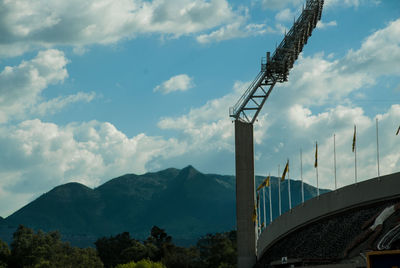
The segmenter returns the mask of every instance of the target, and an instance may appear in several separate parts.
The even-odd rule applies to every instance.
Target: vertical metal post
[[[319,198],[319,185],[318,170],[319,163],[318,162],[318,145],[316,141],[316,145],[315,160],[316,175],[317,185],[317,195]]]
[[[378,125],[378,118],[376,118],[376,134],[377,150],[377,165],[378,173],[378,177],[380,177],[380,167],[379,152],[379,140]]]
[[[280,171],[280,165],[278,165],[278,185],[279,201],[279,217],[282,213],[281,204],[281,186],[280,188],[281,184]]]
[[[261,211],[260,206],[261,206],[260,202],[260,198],[261,198],[259,194],[259,191],[257,194],[257,235],[256,240],[257,240],[260,234],[261,230],[260,231],[261,227]]]
[[[301,183],[302,203],[304,203],[304,186],[303,177],[302,162],[302,149],[300,149],[300,163],[301,179]]]
[[[256,262],[256,238],[257,230],[256,225],[253,221],[253,212],[255,204],[255,192],[254,169],[254,155],[253,132],[253,125],[236,120],[235,123],[235,151],[236,173],[236,208],[237,230],[237,241],[238,263],[238,268],[246,268],[253,267]]]
[[[264,211],[263,209],[264,217],[264,229],[266,225],[267,224],[266,221],[267,223],[266,218],[266,211],[265,196],[265,185],[263,188],[263,203]]]
[[[336,165],[336,141],[335,143],[336,138],[335,140],[336,135],[334,133],[334,170],[335,186],[335,191],[337,188],[337,180]]]
[[[272,186],[271,177],[269,173],[270,180],[269,191],[269,198],[270,214],[270,222],[271,224],[273,219],[272,209],[272,205],[271,190]]]
[[[317,185],[317,195],[319,198],[319,185],[318,170],[318,166],[316,167],[316,171]]]
[[[357,138],[356,125],[354,125],[354,144],[355,166],[355,183],[357,183]]]
[[[290,211],[292,207],[291,200],[291,192],[290,177],[290,171],[289,158],[287,164],[288,162],[288,193],[289,209]]]

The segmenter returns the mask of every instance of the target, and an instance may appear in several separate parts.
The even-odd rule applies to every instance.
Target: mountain
[[[0,219],[0,239],[10,241],[11,237],[10,230],[14,230],[19,223],[32,228],[46,231],[59,229],[64,239],[78,246],[90,246],[98,237],[114,235],[126,231],[130,232],[135,239],[146,239],[153,224],[159,226],[172,236],[177,244],[186,245],[193,243],[201,236],[206,234],[231,230],[235,228],[235,176],[226,176],[214,174],[204,174],[198,171],[191,165],[181,170],[172,168],[154,173],[147,173],[143,175],[127,174],[111,180],[96,188],[92,189],[78,183],[68,183],[56,187],[25,206],[5,219]],[[278,216],[278,179],[273,176],[272,181],[273,217]],[[301,200],[301,181],[291,181],[292,202],[297,205]],[[281,184],[283,212],[288,209],[287,180]],[[309,185],[305,184],[305,196],[307,200],[316,195],[316,189]],[[262,181],[263,177],[256,177],[257,184]]]

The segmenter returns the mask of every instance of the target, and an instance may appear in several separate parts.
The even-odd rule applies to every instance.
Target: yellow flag
[[[270,176],[269,176],[265,179],[264,183],[265,181],[265,187],[269,187],[270,185]]]
[[[264,181],[257,187],[257,191],[261,190],[265,185],[265,181]]]
[[[289,167],[289,160],[288,160],[284,170],[283,173],[281,180],[282,181],[284,181],[287,171],[288,173]]]
[[[269,179],[270,181],[270,176],[269,176],[257,187],[257,191],[261,190],[263,187],[268,187],[270,186],[270,182]]]
[[[315,157],[315,161],[314,166],[316,169],[318,166],[318,146],[316,141]]]
[[[352,148],[352,152],[355,152],[356,140],[356,125],[354,125],[354,130],[353,141]]]
[[[400,131],[400,125],[396,133],[396,135],[399,135]]]

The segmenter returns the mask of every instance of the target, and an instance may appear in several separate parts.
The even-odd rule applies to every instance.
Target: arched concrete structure
[[[260,259],[269,248],[275,243],[289,234],[305,226],[321,219],[353,208],[360,207],[378,202],[400,198],[400,173],[396,173],[387,175],[350,185],[309,200],[303,204],[301,204],[277,218],[265,229],[259,238],[257,244],[257,259]]]

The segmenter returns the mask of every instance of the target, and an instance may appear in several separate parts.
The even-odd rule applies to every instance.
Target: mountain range
[[[142,175],[128,174],[112,179],[98,187],[93,189],[78,183],[68,183],[56,187],[20,209],[5,219],[0,218],[0,239],[9,243],[16,228],[20,223],[36,230],[40,229],[45,231],[59,230],[64,240],[68,241],[73,245],[85,247],[90,246],[100,237],[114,235],[127,231],[135,238],[141,240],[149,236],[150,228],[155,225],[166,230],[173,238],[176,244],[187,245],[195,243],[198,238],[208,233],[222,232],[235,229],[235,177],[213,174],[203,174],[191,166],[180,169],[171,168],[153,173],[147,173]],[[278,217],[278,178],[271,177],[271,193],[273,209],[273,218]],[[291,180],[291,192],[293,207],[301,202],[301,181]],[[286,180],[281,183],[282,211],[288,211],[288,184]],[[316,196],[316,188],[304,183],[304,191],[306,200]],[[264,178],[257,175],[256,180],[257,186]],[[266,191],[266,204],[269,208],[268,190]],[[329,191],[321,188],[320,193]]]

